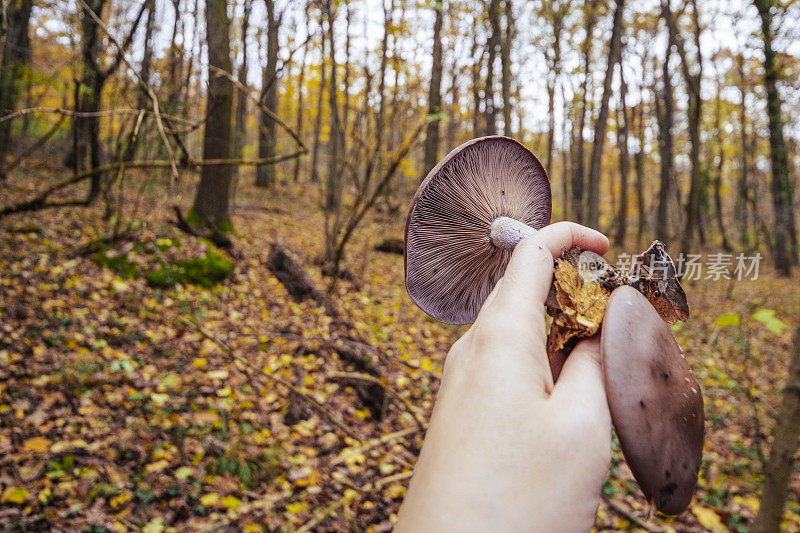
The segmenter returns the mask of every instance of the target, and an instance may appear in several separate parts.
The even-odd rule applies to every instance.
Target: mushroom
[[[416,192],[407,218],[404,255],[406,284],[409,295],[422,310],[441,322],[457,324],[473,323],[483,303],[504,272],[516,243],[549,223],[551,212],[551,197],[548,176],[535,156],[517,141],[499,135],[475,139],[456,148],[431,170]],[[624,455],[646,497],[663,513],[677,514],[687,508],[696,487],[703,446],[704,413],[702,395],[680,348],[654,305],[658,306],[666,320],[688,319],[688,305],[676,279],[659,277],[639,267],[635,276],[620,273],[598,255],[575,248],[566,252],[578,259],[575,267],[591,265],[583,282],[603,284],[610,293],[601,326],[601,359],[611,418],[619,436]],[[658,240],[640,258],[654,256],[671,260]],[[547,306],[560,309],[552,287]],[[649,293],[651,301],[639,292]]]
[[[634,288],[622,286],[613,291],[607,304],[601,332],[601,361],[609,408],[625,459],[647,499],[653,502],[658,510],[666,514],[678,514],[688,507],[695,489],[701,463],[704,434],[704,420],[703,401],[699,386],[669,328],[646,298]]]
[[[420,186],[412,202],[406,225],[405,272],[408,293],[418,306],[433,318],[445,323],[462,324],[474,322],[483,303],[503,273],[514,248],[519,241],[549,223],[551,212],[551,193],[547,174],[538,159],[518,141],[502,136],[489,136],[472,140],[454,149],[432,169]]]

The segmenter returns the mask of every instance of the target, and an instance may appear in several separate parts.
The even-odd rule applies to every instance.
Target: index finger
[[[503,283],[491,305],[503,307],[507,311],[534,319],[539,312],[547,297],[552,280],[554,258],[574,246],[578,246],[585,250],[589,250],[601,255],[607,251],[609,244],[607,237],[598,231],[572,222],[560,222],[544,227],[534,234],[522,240],[516,247],[503,275]]]

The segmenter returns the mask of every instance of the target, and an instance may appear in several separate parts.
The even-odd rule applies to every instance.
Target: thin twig
[[[250,363],[245,359],[236,354],[233,348],[225,342],[206,331],[198,324],[190,321],[182,317],[178,317],[178,321],[193,328],[204,337],[212,342],[221,348],[243,366],[255,372],[257,376],[262,376],[269,380],[281,385],[290,391],[295,397],[304,401],[314,410],[330,423],[341,431],[347,436],[360,443],[361,439],[356,433],[339,420],[320,403],[316,400],[303,392],[290,383],[276,376],[264,372]]]
[[[401,403],[404,408],[411,414],[420,430],[424,432],[426,428],[425,422],[420,418],[418,413],[413,409],[409,402],[382,380],[373,376],[366,374],[354,372],[333,372],[328,375],[329,379],[335,379],[363,381],[379,385],[384,389],[389,396]]]
[[[168,168],[172,166],[172,161],[162,160],[142,160],[144,161],[116,162],[100,166],[62,181],[50,187],[32,199],[0,209],[0,218],[10,214],[66,205],[88,205],[85,200],[76,200],[63,203],[49,203],[45,201],[53,193],[70,185],[76,184],[96,175],[117,170],[122,166],[126,168]],[[178,166],[182,168],[198,168],[207,166],[248,165],[252,166],[259,165],[272,164],[297,157],[303,153],[299,151],[292,153],[274,157],[251,160],[243,159],[221,159],[191,160],[183,162]]]
[[[46,133],[30,146],[26,149],[14,160],[5,167],[0,169],[0,173],[7,173],[19,166],[29,155],[43,146],[59,129],[66,117],[62,115],[60,118]]]
[[[96,111],[94,112],[81,112],[68,109],[53,107],[33,107],[18,110],[12,113],[0,117],[0,123],[20,117],[29,114],[45,113],[50,114],[56,114],[68,117],[85,118],[96,118],[119,115],[136,115],[143,111],[148,114],[153,114],[152,111],[130,108],[122,108]],[[196,126],[194,123],[178,116],[162,114],[162,117],[187,126]]]
[[[253,95],[258,92],[245,85],[238,80],[231,74],[224,70],[212,65],[208,65],[209,69],[215,71],[216,75],[221,76],[227,79],[258,105],[261,111],[273,120],[293,138],[303,153],[307,153],[308,149],[302,141],[297,133],[287,125],[272,111],[262,103],[258,97]]]
[[[365,452],[376,447],[389,443],[420,432],[420,427],[411,427],[391,433],[379,438],[373,439],[368,441],[358,448],[339,456],[330,463],[332,467],[347,461],[351,457]]]
[[[634,523],[637,526],[651,533],[663,533],[663,529],[655,525],[651,524],[635,515],[622,506],[605,496],[603,496],[603,499],[612,511],[619,515],[630,522]]]

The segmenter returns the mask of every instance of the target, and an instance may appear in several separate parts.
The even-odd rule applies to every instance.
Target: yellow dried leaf
[[[216,493],[207,493],[200,498],[200,503],[205,507],[209,507],[213,506],[217,504],[219,500],[219,495]]]
[[[148,474],[158,473],[162,471],[168,467],[169,463],[167,460],[163,459],[146,465],[145,469]]]
[[[222,505],[227,509],[232,510],[236,510],[239,506],[241,504],[241,500],[233,496],[225,496],[221,501]]]
[[[718,533],[727,532],[728,530],[717,513],[711,509],[700,506],[695,506],[691,508],[694,515],[695,515],[700,523],[707,531],[711,531],[713,533]]]
[[[24,504],[28,496],[28,492],[26,488],[22,487],[10,487],[3,493],[2,500],[3,503],[8,503],[20,505]]]
[[[41,453],[45,453],[50,449],[51,441],[43,437],[35,437],[25,441],[23,445],[23,450],[27,452]]]

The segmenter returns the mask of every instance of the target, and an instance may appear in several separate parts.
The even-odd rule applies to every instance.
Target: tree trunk
[[[94,16],[102,20],[104,8],[108,0],[87,0],[86,7],[80,8],[82,48],[82,72],[75,88],[75,107],[77,112],[96,115],[75,117],[72,123],[73,146],[71,152],[67,157],[67,165],[77,173],[96,168],[102,165],[102,158],[100,140],[100,117],[95,114],[101,110],[102,92],[106,81],[117,69],[121,63],[123,55],[132,42],[145,10],[149,4],[148,0],[143,1],[127,35],[121,44],[121,49],[116,50],[116,55],[109,65],[102,69],[99,62],[102,41],[100,29],[95,21]],[[98,198],[103,188],[103,174],[91,176],[89,192],[85,203],[91,203]]]
[[[641,248],[646,222],[646,212],[644,182],[644,152],[645,140],[643,118],[644,112],[643,107],[643,103],[640,99],[638,106],[638,148],[634,158],[634,162],[637,185],[636,188],[638,215],[637,226],[637,250]]]
[[[246,91],[237,88],[236,95],[234,139],[234,153],[236,158],[242,158],[244,148],[246,144],[246,118],[247,104],[248,100]],[[243,13],[241,25],[242,57],[242,63],[239,69],[237,78],[240,83],[247,87],[248,85],[249,60],[248,53],[248,40],[249,20],[252,10],[252,0],[243,0]],[[238,178],[240,169],[237,165],[232,170],[234,179]]]
[[[316,110],[316,114],[314,127],[311,168],[311,182],[316,183],[320,182],[318,168],[321,126],[322,122],[322,115],[326,84],[326,71],[324,59],[326,56],[326,36],[323,25],[323,21],[320,19],[321,53],[320,74],[320,82]]]
[[[783,121],[780,96],[777,87],[777,82],[781,75],[780,68],[776,61],[776,55],[772,45],[773,39],[772,16],[771,9],[775,4],[770,0],[754,0],[761,19],[761,30],[764,47],[764,83],[767,96],[767,108],[770,138],[770,154],[772,170],[771,190],[774,210],[774,251],[776,270],[783,276],[790,276],[793,262],[791,236],[795,223],[793,209],[793,192],[789,177],[789,164],[783,132]]]
[[[751,531],[753,533],[770,533],[779,531],[787,494],[787,489],[793,469],[793,460],[798,447],[798,434],[800,434],[800,328],[797,329],[794,340],[794,347],[788,371],[788,375],[782,395],[782,402],[772,430],[773,442],[769,457],[765,466],[760,507]]]
[[[329,163],[326,184],[324,209],[325,221],[325,261],[330,264],[334,263],[336,248],[336,239],[340,231],[343,190],[342,169],[339,159],[343,156],[341,133],[338,114],[337,80],[336,69],[334,23],[335,17],[333,0],[326,0],[325,7],[328,24],[328,36],[330,67],[329,90],[330,122]],[[338,274],[334,271],[334,277]]]
[[[491,29],[487,42],[488,59],[487,60],[487,73],[484,88],[484,99],[485,103],[484,116],[484,135],[495,135],[497,131],[496,119],[497,111],[494,99],[494,65],[501,36],[500,23],[500,0],[489,0],[488,13],[488,17]]]
[[[304,126],[303,120],[304,108],[304,90],[305,74],[307,55],[307,46],[304,46],[298,79],[297,109],[296,126],[295,131],[302,139]],[[301,158],[295,158],[293,173],[293,182],[299,182],[299,175]],[[305,11],[306,27],[310,29],[310,2],[306,2]]]
[[[18,88],[23,76],[25,67],[29,61],[30,49],[29,25],[33,0],[17,0],[11,2],[6,6],[5,23],[6,34],[3,39],[3,46],[0,52],[0,117],[15,111]],[[0,182],[4,181],[6,177],[3,171],[6,157],[12,144],[11,139],[11,121],[0,122]]]
[[[701,245],[705,241],[702,223],[701,209],[706,194],[705,189],[705,174],[701,168],[700,155],[701,142],[700,135],[700,128],[702,117],[702,101],[701,94],[702,62],[701,49],[699,45],[700,33],[698,8],[696,2],[692,2],[692,14],[694,25],[694,35],[696,51],[695,65],[695,73],[691,72],[683,37],[678,27],[677,22],[671,10],[669,2],[661,1],[662,13],[667,25],[670,36],[677,48],[688,95],[688,109],[687,113],[688,131],[690,143],[690,186],[689,195],[686,205],[686,222],[683,234],[683,247],[688,253],[693,242],[694,234],[698,235]]]
[[[276,17],[274,6],[274,0],[265,0],[267,12],[267,61],[263,72],[261,101],[265,108],[273,113],[277,113],[277,85],[278,35],[280,22]],[[260,116],[259,139],[259,158],[274,158],[276,147],[276,122],[265,113],[261,111]],[[256,186],[272,188],[275,184],[276,164],[258,166],[256,172]]]
[[[673,114],[673,93],[670,69],[669,65],[673,43],[669,36],[662,70],[663,86],[661,97],[656,94],[654,98],[659,128],[658,132],[660,157],[661,160],[659,198],[657,213],[655,233],[657,238],[669,239],[669,229],[668,210],[670,187],[672,182],[673,164],[673,146],[672,131],[674,119]]]
[[[587,0],[585,7],[588,11],[586,15],[586,34],[582,46],[582,64],[584,75],[582,81],[580,93],[580,108],[578,123],[574,126],[575,142],[576,146],[572,185],[572,205],[571,214],[579,223],[584,221],[584,147],[584,131],[586,120],[589,81],[591,77],[590,68],[591,63],[592,37],[594,27],[596,23],[597,0]]]
[[[627,86],[625,82],[622,62],[619,66],[620,78],[620,107],[618,111],[618,121],[617,142],[619,150],[620,190],[620,199],[619,212],[617,222],[616,242],[619,247],[624,246],[627,229],[628,187],[628,178],[630,167],[630,162],[628,148],[628,134],[629,128],[627,104],[626,106]]]
[[[595,123],[594,140],[588,179],[588,188],[586,198],[587,224],[591,227],[597,226],[599,215],[599,185],[601,178],[601,160],[606,134],[609,103],[614,70],[621,57],[621,40],[623,29],[624,0],[617,0],[613,18],[613,26],[609,49],[608,62],[604,79],[602,99],[598,117]]]
[[[726,252],[732,250],[728,241],[725,227],[722,196],[722,181],[725,158],[721,126],[721,99],[722,85],[718,75],[717,82],[717,95],[715,109],[715,118],[714,127],[717,144],[718,156],[716,170],[713,183],[714,191],[715,212],[716,216],[718,229],[720,233],[723,248]]]
[[[514,31],[514,22],[512,10],[512,0],[504,0],[504,11],[506,24],[504,33],[501,39],[501,83],[503,103],[504,136],[512,136],[511,125],[511,59],[510,54]]]
[[[740,131],[741,153],[739,177],[737,185],[736,208],[740,247],[747,253],[751,250],[748,197],[748,178],[750,166],[749,160],[750,150],[747,133],[746,84],[744,69],[744,57],[740,52],[736,59],[738,73],[739,89],[741,97],[740,106]]]
[[[481,105],[482,101],[480,93],[480,74],[483,51],[479,56],[478,51],[478,31],[474,27],[473,32],[473,38],[471,48],[471,56],[473,60],[471,67],[473,110],[472,137],[480,137],[482,130],[480,120],[482,116],[481,109]]]
[[[424,155],[423,178],[434,167],[438,160],[440,129],[440,119],[442,112],[441,85],[442,77],[442,33],[444,5],[440,2],[434,2],[435,20],[434,25],[432,66],[428,102],[428,111],[426,136],[424,148]]]
[[[449,120],[446,129],[446,142],[445,153],[451,151],[455,146],[455,142],[460,123],[459,88],[459,75],[457,62],[453,60],[451,74],[450,101],[450,107]]]
[[[203,159],[226,159],[230,157],[232,136],[231,127],[233,95],[232,86],[229,80],[219,75],[212,67],[230,73],[232,69],[229,38],[229,22],[226,7],[226,0],[206,0],[205,16],[208,47],[208,83],[203,153]],[[230,166],[203,166],[193,208],[186,220],[191,224],[197,226],[207,226],[224,231],[231,231],[230,208],[232,196],[232,178]]]

